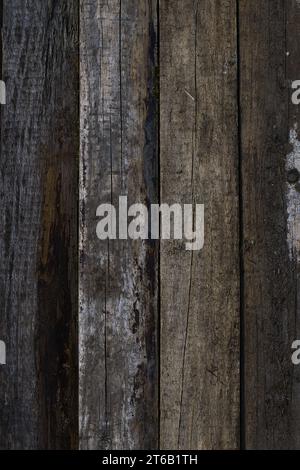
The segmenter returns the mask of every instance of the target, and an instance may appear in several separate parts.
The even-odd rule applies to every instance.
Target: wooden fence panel
[[[7,364],[0,367],[0,447],[4,449],[68,448],[77,446],[77,340],[76,329],[77,307],[77,230],[78,154],[79,143],[78,118],[78,10],[76,1],[5,0],[3,6],[3,45],[2,70],[7,92],[7,102],[1,109],[1,138],[0,181],[1,192],[0,253],[0,330],[7,347]]]
[[[298,286],[299,260],[299,221],[300,199],[297,181],[298,177],[294,170],[300,170],[298,132],[299,110],[291,101],[291,81],[300,79],[299,47],[299,32],[300,10],[299,2],[295,0],[241,0],[239,4],[241,107],[242,172],[244,285],[244,359],[245,367],[243,378],[245,388],[243,402],[243,408],[245,429],[244,444],[248,449],[280,449],[299,448],[300,440],[299,371],[291,363],[291,344],[299,336],[299,290]]]
[[[186,251],[181,241],[161,241],[161,407],[161,447],[167,449],[217,449],[238,448],[239,444],[239,234],[238,211],[238,166],[237,75],[236,1],[160,1],[160,127],[161,201],[167,203],[196,203],[205,205],[205,241],[202,251]]]
[[[299,316],[300,216],[300,107],[292,103],[292,82],[300,79],[300,2],[296,0],[5,0],[1,2],[2,44],[1,78],[6,83],[6,104],[1,106],[0,209],[0,340],[7,344],[7,364],[0,366],[0,449],[214,449],[295,449],[300,447],[300,369],[291,362],[293,341],[300,338]],[[127,204],[204,204],[205,232],[202,250],[187,251],[184,240],[100,240],[97,236],[97,209],[102,203],[112,204],[119,210],[119,196],[127,196]]]
[[[157,38],[156,31],[156,3],[149,0],[141,2],[93,0],[88,2],[81,1],[80,61],[81,71],[80,117],[81,121],[80,256],[80,444],[83,449],[116,449],[157,448],[158,422],[157,293],[157,243],[145,240],[99,240],[96,235],[96,211],[99,204],[110,203],[119,206],[119,195],[128,196],[128,206],[139,202],[148,205],[158,200],[157,174],[156,87],[155,83]]]

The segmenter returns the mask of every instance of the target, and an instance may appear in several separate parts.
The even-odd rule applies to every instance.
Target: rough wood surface
[[[0,449],[168,449],[235,449],[241,446],[251,449],[295,449],[300,447],[300,367],[291,365],[292,342],[300,337],[299,317],[300,227],[300,107],[291,103],[292,81],[300,80],[300,0],[5,0],[0,3],[2,30],[1,78],[6,82],[7,102],[0,107],[0,340],[6,343],[7,365],[0,365]],[[128,195],[128,203],[196,203],[205,205],[205,239],[202,251],[186,251],[184,241],[98,240],[96,208],[103,203],[118,205],[120,195]]]
[[[7,91],[7,104],[1,108],[1,147],[0,170],[1,211],[0,232],[0,335],[7,345],[7,364],[0,368],[0,448],[5,449],[69,448],[77,446],[77,353],[76,318],[77,314],[76,289],[77,226],[78,94],[78,58],[77,47],[78,25],[78,10],[76,1],[5,0],[3,7],[3,46],[2,69]]]
[[[119,195],[128,195],[128,205],[139,202],[147,204],[157,201],[157,176],[155,75],[156,57],[156,2],[148,1],[93,0],[88,2],[81,1],[81,27],[80,40],[81,88],[80,129],[81,135],[80,242],[80,446],[84,449],[114,449],[157,448],[158,425],[157,384],[157,244],[146,241],[115,240],[101,242],[96,235],[96,208],[103,203],[113,203],[117,208]]]
[[[238,177],[237,98],[237,63],[236,2],[231,0],[222,2],[212,0],[160,1],[160,124],[161,200],[167,203],[205,203],[205,238],[203,251],[186,252],[181,243],[162,241],[161,250],[161,447],[167,449],[226,449],[239,447],[239,286]]]
[[[298,286],[299,258],[299,221],[300,203],[299,188],[288,172],[294,168],[300,170],[299,144],[297,128],[300,124],[299,108],[291,103],[291,81],[300,78],[299,52],[299,37],[300,6],[297,0],[240,0],[239,5],[241,104],[241,122],[244,238],[243,243],[244,267],[244,353],[245,371],[244,375],[245,391],[244,398],[245,446],[251,449],[280,449],[299,448],[300,442],[300,381],[299,368],[293,366],[291,360],[291,346],[293,341],[299,338],[299,290]]]

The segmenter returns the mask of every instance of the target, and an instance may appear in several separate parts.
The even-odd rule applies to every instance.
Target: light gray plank
[[[100,241],[96,235],[96,208],[103,203],[113,203],[117,208],[119,195],[128,195],[128,205],[140,202],[148,204],[157,200],[157,153],[155,83],[156,51],[156,19],[155,2],[147,1],[92,0],[81,2],[80,63],[81,100],[80,209],[80,445],[82,449],[123,449],[156,448],[158,431],[157,376],[157,244],[149,241],[112,240]]]

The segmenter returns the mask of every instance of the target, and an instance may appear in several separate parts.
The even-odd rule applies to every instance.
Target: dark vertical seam
[[[0,79],[3,80],[3,29],[3,0],[0,0]],[[2,108],[1,110],[2,106],[0,103],[0,159],[2,156]],[[7,91],[6,88],[6,84],[5,87],[5,91]]]
[[[104,396],[105,418],[105,440],[107,440],[108,436],[108,393],[107,372],[107,278],[105,281],[105,286],[104,307],[104,370],[105,368],[104,375],[105,373],[104,382]],[[109,240],[108,242],[108,251],[109,249]],[[107,269],[109,270],[109,264]]]
[[[109,119],[110,123],[110,182],[111,186],[110,197],[110,202],[112,206],[113,204],[113,162],[112,143],[112,130],[111,113],[111,109],[110,111]]]
[[[3,63],[2,65],[3,57],[3,43],[2,39],[3,29],[3,0],[0,0],[0,77],[1,81],[3,79],[2,75],[3,69]],[[0,109],[0,117],[1,115],[1,107]],[[1,126],[0,128],[0,133],[1,131]],[[0,135],[1,137],[1,133]]]
[[[239,208],[238,212],[239,216],[239,275],[240,301],[239,305],[240,309],[240,449],[244,450],[246,446],[245,408],[245,325],[244,300],[244,235],[243,212],[243,179],[242,156],[242,137],[241,133],[242,129],[241,100],[241,71],[240,30],[240,17],[239,0],[236,0],[236,39],[237,61],[237,120],[238,142],[238,200]]]
[[[77,91],[78,95],[77,105],[78,121],[78,149],[77,172],[77,189],[76,193],[77,203],[77,251],[76,249],[77,257],[76,262],[77,266],[76,285],[77,293],[76,297],[77,301],[75,317],[76,339],[76,347],[75,345],[76,353],[76,364],[75,368],[76,372],[77,391],[76,400],[77,407],[76,414],[77,427],[76,431],[76,444],[75,442],[73,451],[80,448],[80,395],[79,388],[80,384],[79,365],[79,357],[80,353],[79,346],[80,339],[79,335],[80,315],[80,266],[80,248],[81,230],[83,229],[81,226],[81,207],[80,198],[81,176],[80,172],[81,146],[81,136],[80,132],[81,124],[81,104],[80,71],[81,64],[80,59],[81,59],[80,50],[81,19],[80,10],[80,2],[78,2],[77,9],[77,20],[78,22],[77,39],[78,75]]]
[[[193,252],[192,250],[190,267],[189,280],[188,305],[187,308],[187,317],[185,333],[185,338],[183,354],[183,359],[181,376],[182,378],[181,383],[181,387],[180,410],[179,424],[178,431],[178,438],[177,447],[179,451],[180,449],[180,434],[182,419],[183,394],[184,387],[185,371],[186,350],[187,346],[187,341],[189,326],[190,303],[191,297],[192,274],[193,262]]]
[[[285,83],[289,83],[287,75],[287,63],[288,41],[287,29],[288,13],[286,3],[287,2],[283,1],[284,31],[284,79]],[[298,295],[298,280],[297,259],[296,264],[293,274],[293,280],[295,288],[294,303],[294,318],[293,327],[296,336],[297,334],[297,329]],[[290,140],[290,126],[291,122],[290,117],[290,85],[288,85],[286,95],[287,104],[286,109],[287,118],[286,123],[287,123],[286,130],[286,137],[288,144]],[[291,405],[293,403],[293,394],[295,377],[294,376],[294,368],[292,368],[291,380],[289,397]],[[292,424],[291,407],[289,407],[289,434],[293,439]],[[284,203],[282,208],[286,209],[285,208]]]
[[[286,56],[287,50],[287,12],[285,6],[285,2],[283,2],[283,8],[284,26],[284,53],[285,51],[284,58],[284,77],[286,80],[287,76],[287,54]],[[288,112],[288,119],[289,117],[289,105],[287,110]],[[289,119],[288,121],[288,126],[289,124]],[[289,92],[289,89],[288,90]],[[289,96],[289,93],[288,94]]]
[[[107,243],[107,271],[105,285],[105,311],[104,334],[105,368],[105,423],[106,437],[107,441],[110,441],[110,436],[108,437],[108,401],[108,366],[107,362],[108,357],[107,332],[107,290],[109,286],[110,282],[110,241],[108,238]],[[112,175],[113,169],[112,141],[112,132],[111,113],[110,111],[109,120],[109,127],[110,149],[110,181],[111,185],[110,192],[110,200],[111,206],[113,203],[113,179]]]
[[[158,295],[157,304],[157,355],[158,369],[157,373],[158,391],[157,389],[158,397],[157,396],[158,403],[158,434],[157,438],[159,450],[161,447],[161,276],[161,244],[160,237],[159,235],[158,246],[158,261],[157,284]],[[157,188],[158,204],[161,205],[161,189],[160,166],[160,2],[157,0],[156,7],[157,35],[157,73],[155,78],[156,82],[155,86],[157,87],[157,139]],[[160,218],[159,219],[159,234],[161,233]]]
[[[197,98],[197,48],[198,46],[197,41],[198,19],[198,0],[196,4],[195,15],[195,30],[194,32],[195,36],[194,41],[194,80],[195,108],[194,124],[193,137],[192,156],[191,179],[192,196],[193,214],[193,230],[195,223],[194,200],[194,169],[195,147],[195,143],[197,128],[198,107]],[[180,449],[180,434],[182,419],[183,392],[184,388],[185,370],[186,351],[189,326],[190,305],[191,301],[191,291],[192,283],[193,267],[194,251],[192,251],[191,256],[189,278],[188,304],[187,309],[187,315],[184,348],[183,352],[182,375],[181,389],[180,408],[179,426],[178,433],[178,449]]]
[[[121,186],[121,190],[123,190],[123,182],[124,184],[123,177],[123,110],[122,83],[122,0],[120,0],[119,7],[119,85],[120,113],[120,166]]]

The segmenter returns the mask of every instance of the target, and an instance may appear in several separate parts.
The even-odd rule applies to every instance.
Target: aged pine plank
[[[99,240],[96,235],[96,209],[102,203],[113,203],[117,209],[119,195],[128,195],[128,205],[140,202],[147,204],[157,201],[156,89],[155,80],[156,54],[156,1],[93,0],[81,1],[80,16],[81,29],[80,36],[81,91],[80,96],[81,137],[80,204],[80,429],[80,448],[85,449],[156,449],[158,431],[157,378],[157,242],[121,240]]]
[[[298,133],[297,128],[300,124],[299,106],[293,105],[291,101],[292,91],[291,82],[300,78],[299,50],[299,38],[300,4],[295,0],[251,0],[240,0],[239,5],[241,100],[241,119],[244,239],[243,244],[244,266],[244,365],[245,392],[244,396],[245,446],[250,449],[287,449],[299,448],[300,442],[300,370],[291,363],[291,343],[299,337],[299,241],[300,235],[299,222],[300,200],[297,179],[293,179],[293,169],[300,170]]]
[[[237,99],[237,61],[236,2],[229,0],[221,2],[215,0],[160,1],[160,124],[161,200],[166,203],[205,203],[205,242],[202,251],[187,252],[181,243],[162,241],[161,249],[161,447],[167,449],[220,449],[237,448],[239,444],[239,269],[238,174]]]
[[[4,0],[3,5],[3,45],[2,68],[7,90],[7,104],[1,108],[1,132],[0,183],[1,198],[0,247],[0,337],[7,345],[7,364],[0,367],[0,448],[5,449],[69,448],[77,446],[77,336],[76,332],[77,302],[76,284],[77,232],[78,153],[79,149],[78,120],[78,7],[77,1]]]

